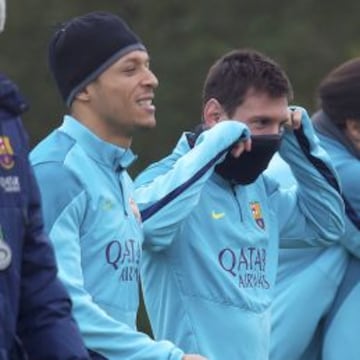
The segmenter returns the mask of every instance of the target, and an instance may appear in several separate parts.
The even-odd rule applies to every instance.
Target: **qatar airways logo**
[[[19,193],[21,190],[20,181],[18,176],[0,176],[0,188],[2,188],[5,193]]]
[[[119,281],[123,282],[134,281],[139,282],[139,267],[141,256],[141,250],[140,245],[138,241],[131,239],[129,239],[124,242],[120,242],[119,240],[113,240],[106,245],[105,256],[107,262],[113,269],[119,273]]]
[[[256,288],[269,289],[270,285],[266,277],[266,272],[267,254],[265,248],[249,247],[243,247],[239,249],[225,248],[220,251],[218,255],[218,262],[222,270],[224,271],[234,278],[240,288]]]

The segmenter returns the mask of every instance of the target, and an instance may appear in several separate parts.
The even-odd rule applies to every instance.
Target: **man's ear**
[[[348,138],[356,145],[356,144],[360,144],[360,120],[352,119],[347,119],[345,122],[345,132]]]
[[[356,137],[360,137],[360,120],[351,119],[347,119],[346,122],[345,121],[347,131],[352,134],[352,136]]]
[[[90,100],[90,92],[91,92],[89,88],[90,85],[87,85],[87,86],[75,95],[74,99],[84,102],[86,102]]]
[[[206,103],[203,109],[203,121],[205,125],[206,128],[209,128],[213,126],[220,121],[224,120],[226,117],[225,113],[220,103],[214,98],[210,98]]]

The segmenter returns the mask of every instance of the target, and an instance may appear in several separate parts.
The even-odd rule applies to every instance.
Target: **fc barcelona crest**
[[[130,207],[137,221],[140,223],[142,222],[141,215],[140,211],[134,199],[133,198],[129,198],[129,201]]]
[[[11,169],[14,165],[15,164],[14,159],[14,153],[10,143],[10,139],[6,136],[0,136],[0,166],[7,170]]]
[[[260,228],[263,229],[265,228],[265,223],[262,214],[260,203],[256,201],[252,202],[250,204],[252,215],[255,221]]]

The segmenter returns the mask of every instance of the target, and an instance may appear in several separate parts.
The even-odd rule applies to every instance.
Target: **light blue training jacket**
[[[324,340],[322,352],[322,358],[325,360],[335,360],[339,359],[356,360],[360,358],[360,344],[359,340],[360,326],[360,221],[360,168],[359,153],[355,156],[349,145],[346,141],[342,142],[332,136],[323,132],[321,127],[316,127],[322,144],[329,154],[338,172],[342,185],[346,211],[346,223],[345,234],[341,237],[341,242],[351,255],[344,277],[339,288],[324,326]],[[328,116],[324,113],[320,112],[314,115],[315,125],[323,117]],[[328,127],[332,126],[331,120],[327,121]],[[332,129],[332,133],[336,134],[336,129]]]
[[[236,121],[223,121],[199,136],[193,148],[189,144],[189,133],[182,136],[172,154],[145,170],[136,180],[136,199],[143,217],[145,237],[142,276],[145,301],[156,339],[169,339],[188,352],[200,353],[212,360],[231,359],[267,360],[269,352],[270,310],[277,267],[279,236],[285,246],[327,245],[333,243],[343,232],[343,206],[335,173],[326,154],[320,147],[307,114],[303,109],[302,126],[297,132],[286,131],[279,152],[290,165],[299,183],[299,189],[282,190],[275,181],[264,175],[248,186],[234,186],[213,172],[215,165],[223,159],[224,154],[234,142],[243,136],[248,136],[248,129],[244,124]]]
[[[327,248],[299,249],[281,249],[279,259],[279,267],[275,291],[276,295],[272,307],[271,360],[296,359],[309,360],[313,359],[332,360],[340,359],[354,360],[359,358],[360,348],[358,337],[360,330],[360,318],[357,314],[360,300],[360,194],[360,188],[357,173],[360,177],[360,162],[342,143],[331,137],[318,132],[319,137],[322,145],[328,153],[336,168],[342,183],[343,193],[346,204],[345,234],[340,238],[338,245]],[[285,186],[290,186],[296,182],[288,166],[277,154],[272,160],[267,171],[269,175],[276,177]],[[314,119],[326,117],[325,113],[320,112],[315,115]],[[331,127],[331,120],[324,123]],[[304,312],[294,310],[306,308]]]
[[[136,331],[135,324],[139,301],[139,271],[142,254],[143,233],[139,213],[133,198],[133,183],[126,170],[135,158],[131,150],[121,148],[101,140],[75,119],[66,115],[63,124],[40,143],[31,153],[31,160],[41,191],[46,229],[54,245],[61,279],[70,293],[74,306],[73,311],[87,347],[105,359],[149,360],[157,359],[170,360],[180,360],[183,355],[182,351],[169,342],[155,342],[146,335]]]
[[[316,338],[316,345],[310,346],[321,320],[328,313],[344,274],[348,263],[348,254],[342,245],[336,244],[330,247],[320,247],[289,249],[280,249],[278,272],[274,291],[275,295],[271,307],[271,327],[270,360],[284,360],[288,359],[295,360],[312,360],[317,359],[317,355],[321,353],[321,347]],[[292,187],[296,182],[287,163],[277,153],[271,161],[266,173],[279,181],[283,187]]]

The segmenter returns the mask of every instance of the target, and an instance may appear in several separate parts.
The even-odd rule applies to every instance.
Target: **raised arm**
[[[145,169],[135,181],[136,189],[136,200],[140,208],[144,224],[145,238],[145,247],[150,247],[154,250],[160,250],[167,247],[172,241],[174,235],[179,225],[187,216],[198,202],[204,184],[213,172],[215,165],[222,160],[225,155],[236,142],[247,142],[249,138],[249,131],[245,124],[235,121],[222,121],[211,129],[201,133],[193,147],[185,135],[181,138],[173,152],[169,156]]]
[[[274,199],[274,204],[279,215],[280,237],[281,245],[293,247],[295,239],[302,239],[312,245],[332,243],[340,238],[344,231],[344,204],[342,200],[338,177],[328,155],[321,146],[306,111],[300,108],[301,112],[301,126],[294,130],[286,130],[279,153],[289,166],[298,186],[286,190],[280,189]]]

